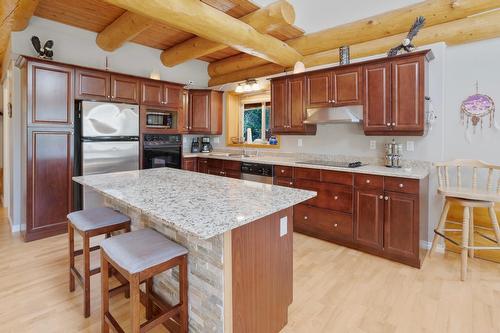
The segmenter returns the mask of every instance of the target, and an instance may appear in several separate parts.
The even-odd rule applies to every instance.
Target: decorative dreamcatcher
[[[472,130],[475,135],[478,124],[482,130],[485,119],[489,120],[489,127],[495,126],[497,128],[494,117],[495,107],[494,102],[492,98],[486,95],[478,93],[478,84],[476,81],[476,94],[468,97],[462,102],[461,107],[461,119],[462,123],[466,126],[466,136],[467,134],[467,130],[472,124]],[[467,137],[469,142],[471,140]]]

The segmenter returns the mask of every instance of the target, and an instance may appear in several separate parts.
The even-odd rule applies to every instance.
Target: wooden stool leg
[[[181,260],[179,267],[179,291],[181,307],[180,314],[180,333],[187,333],[189,325],[188,318],[188,264],[187,255],[184,255]]]
[[[442,233],[446,223],[446,221],[450,207],[450,203],[447,199],[446,201],[440,218],[440,220],[436,229],[438,231]],[[440,236],[437,234],[435,234],[432,243],[431,249],[429,253],[429,258],[435,250],[437,246]]]
[[[139,278],[139,274],[133,274],[130,279],[130,306],[131,314],[130,312],[131,324],[131,333],[140,333],[140,306],[141,304],[140,299]]]
[[[70,222],[68,222],[68,228],[69,250],[69,289],[70,293],[75,291],[75,278],[72,272],[75,266],[74,244],[74,230]]]
[[[147,320],[149,320],[153,318],[153,302],[150,296],[153,290],[153,278],[151,277],[146,280],[146,316]]]
[[[488,211],[489,211],[490,218],[494,229],[497,241],[497,242],[500,246],[500,228],[496,214],[494,207],[489,207]]]
[[[106,274],[101,274],[101,333],[109,333],[109,326],[106,321],[105,318],[109,311],[109,276]],[[105,259],[103,251],[101,249],[101,271],[104,272],[108,271],[109,267],[108,261]]]
[[[86,318],[90,316],[90,243],[90,237],[85,233],[83,236],[83,251],[84,263],[83,267],[84,273],[84,279],[83,283],[84,287],[84,315]]]
[[[469,234],[469,226],[470,212],[469,207],[464,207],[463,216],[462,240],[461,259],[461,281],[465,281],[467,273],[467,265],[468,251],[467,246],[468,248]]]
[[[474,211],[472,207],[470,209],[470,213],[469,232],[469,246],[472,247],[474,246]],[[469,249],[468,253],[470,258],[474,258],[474,249]]]

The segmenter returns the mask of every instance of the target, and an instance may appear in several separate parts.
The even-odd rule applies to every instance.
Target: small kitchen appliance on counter
[[[402,168],[401,159],[402,145],[397,143],[396,142],[394,138],[391,143],[387,144],[385,144],[385,165],[386,167],[397,168]]]
[[[210,142],[210,137],[201,137],[201,152],[204,153],[208,153],[212,152],[213,148]]]
[[[192,139],[191,152],[192,153],[199,153],[201,149],[201,147],[200,138],[196,137]]]

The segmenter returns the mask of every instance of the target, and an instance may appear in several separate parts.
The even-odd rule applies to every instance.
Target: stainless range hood
[[[363,116],[363,105],[356,105],[354,106],[335,107],[323,108],[313,108],[307,109],[307,117],[304,123],[309,124],[317,124],[340,123],[358,123],[362,122]]]

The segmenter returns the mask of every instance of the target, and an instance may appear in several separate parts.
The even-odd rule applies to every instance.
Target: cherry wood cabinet
[[[332,98],[331,96],[333,91],[332,86],[331,71],[323,71],[323,72],[308,74],[306,76],[307,98],[306,96],[307,104],[307,108],[311,108],[330,107]]]
[[[366,64],[363,69],[365,78],[364,91],[365,95],[364,114],[364,128],[365,134],[372,135],[423,135],[425,130],[425,101],[426,77],[428,61],[432,59],[432,55],[428,50],[412,54],[374,63]]]
[[[206,168],[206,173],[214,175],[222,176],[231,178],[240,179],[241,177],[241,162],[237,161],[224,160],[216,159],[207,159]]]
[[[189,133],[190,120],[189,115],[189,91],[184,89],[183,89],[181,93],[181,105],[178,112],[178,123],[177,125],[179,133],[185,134]]]
[[[84,100],[107,101],[119,102],[135,104],[139,104],[139,79],[131,76],[110,73],[96,70],[77,68],[75,75],[76,79],[75,90],[76,88],[75,97],[77,99]]]
[[[382,250],[383,244],[384,203],[383,196],[383,190],[374,189],[356,188],[355,191],[355,203],[354,226],[354,240],[361,246],[378,250]]]
[[[182,106],[182,98],[183,90],[181,85],[177,85],[160,81],[152,80],[143,80],[141,83],[141,104],[149,106],[167,108],[175,110]]]
[[[305,76],[294,76],[289,78],[282,78],[271,81],[271,129],[274,134],[316,134],[316,125],[304,124],[306,118],[305,99]]]
[[[188,120],[188,129],[189,133],[198,134],[205,134],[218,135],[222,134],[222,92],[209,90],[189,90],[189,99],[188,103],[189,107]]]
[[[208,173],[208,159],[206,158],[198,158],[197,165],[197,171],[200,173]]]
[[[183,158],[182,161],[182,169],[195,172],[199,170],[198,169],[197,166],[198,162],[196,157],[191,157],[187,158]]]

